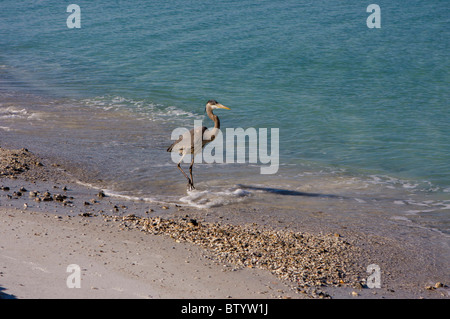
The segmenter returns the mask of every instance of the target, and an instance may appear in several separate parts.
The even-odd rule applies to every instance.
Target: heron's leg
[[[181,167],[181,163],[183,159],[186,154],[183,154],[183,155],[177,165],[178,169],[181,171],[188,181],[188,185],[192,185],[192,183],[190,179],[186,173],[185,173]]]
[[[190,183],[191,189],[195,189],[193,180],[192,167],[193,169],[194,159],[195,157],[193,153],[192,155],[191,158],[192,156],[191,163],[189,168],[190,176]]]

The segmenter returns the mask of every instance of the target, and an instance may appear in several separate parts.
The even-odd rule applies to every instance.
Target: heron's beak
[[[216,104],[216,107],[228,110],[229,110],[231,109],[221,104]]]

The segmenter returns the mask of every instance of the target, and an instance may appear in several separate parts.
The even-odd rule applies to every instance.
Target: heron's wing
[[[192,154],[196,154],[200,152],[205,144],[204,141],[204,133],[207,129],[207,127],[203,126],[201,127],[197,127],[194,129],[190,130],[191,136],[191,140],[190,151]]]
[[[190,131],[185,133],[178,138],[167,150],[168,152],[177,151],[183,151],[190,150],[186,153],[197,153],[207,143],[212,140],[205,140],[204,132],[207,131],[207,127],[203,126],[201,127],[196,127],[195,129],[191,129]]]
[[[173,143],[168,147],[167,152],[172,152],[173,148],[179,143],[182,141],[183,137],[181,134],[180,137]]]
[[[189,153],[189,151],[194,148],[194,139],[198,136],[203,136],[199,132],[200,127],[195,129],[195,133],[193,128],[192,129],[179,136],[179,138],[166,150],[169,152],[175,151],[179,151],[180,152],[189,150],[187,153]]]
[[[203,127],[203,133],[202,131],[203,139],[203,146],[213,141],[215,138],[218,132],[218,130],[213,128],[214,129],[208,129],[205,127]]]
[[[188,132],[187,132],[182,135],[180,135],[178,139],[168,147],[167,152],[177,151],[181,151],[190,147],[190,141],[192,140],[191,136],[193,135],[193,129]]]

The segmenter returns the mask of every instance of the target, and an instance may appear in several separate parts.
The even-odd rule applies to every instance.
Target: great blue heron
[[[192,170],[195,155],[202,151],[204,146],[214,140],[220,128],[220,122],[218,116],[213,114],[212,110],[220,108],[229,110],[230,109],[214,100],[209,100],[206,105],[206,112],[209,118],[214,121],[214,129],[209,129],[205,126],[194,128],[180,136],[167,150],[169,152],[178,152],[182,156],[177,166],[186,178],[188,181],[187,189],[190,190],[195,189],[193,179]],[[186,154],[191,154],[191,163],[189,169],[190,177],[185,173],[181,167],[181,162]]]

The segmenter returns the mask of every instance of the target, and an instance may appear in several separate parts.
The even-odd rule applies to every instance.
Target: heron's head
[[[209,100],[206,105],[205,111],[206,110],[209,108],[212,110],[215,109],[224,109],[229,110],[231,109],[223,105],[215,100]]]

